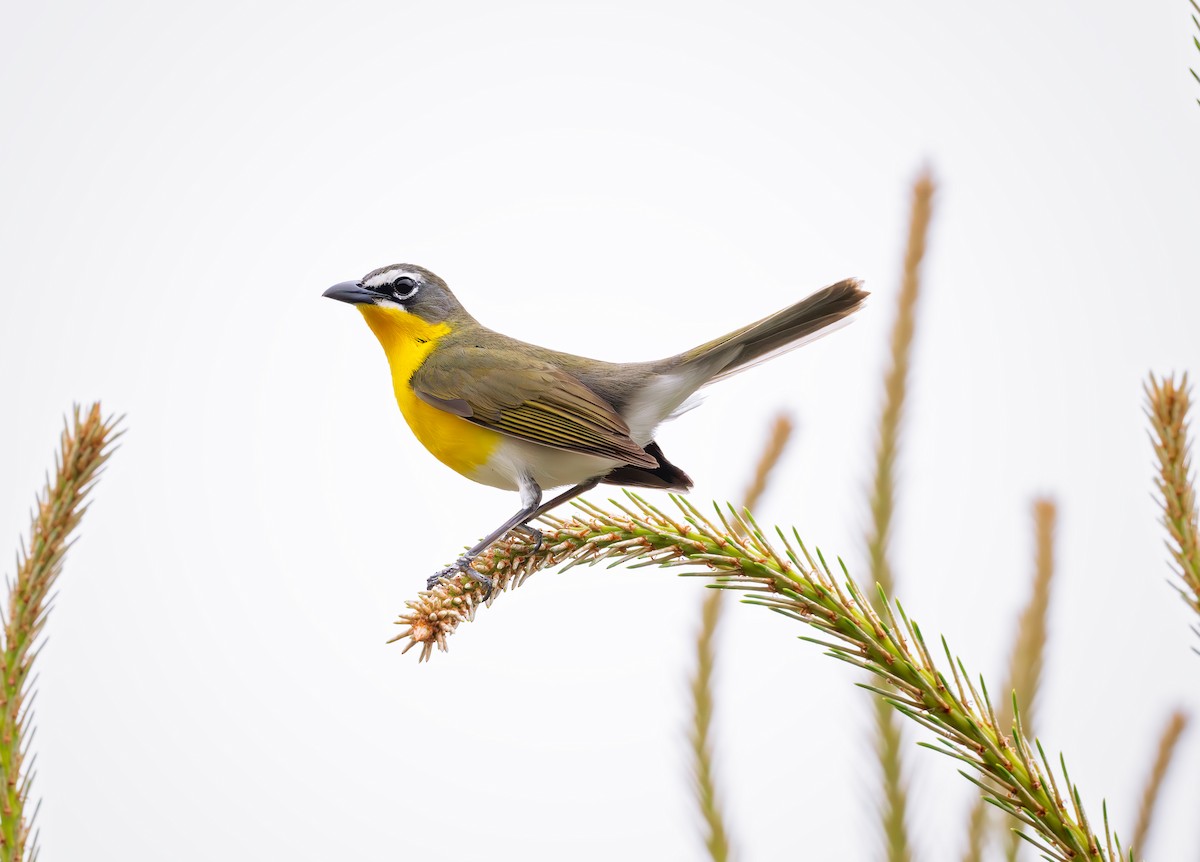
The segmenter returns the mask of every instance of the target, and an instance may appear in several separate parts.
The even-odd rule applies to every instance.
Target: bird
[[[430,590],[442,579],[464,571],[491,593],[491,580],[470,567],[473,560],[509,531],[522,530],[540,545],[542,536],[529,522],[600,484],[685,491],[692,487],[691,477],[667,459],[655,438],[660,423],[685,411],[698,390],[804,344],[847,321],[868,296],[857,279],[847,279],[824,288],[778,312],[690,350],[658,361],[615,363],[585,358],[524,342],[485,327],[470,314],[441,277],[418,265],[395,264],[374,269],[358,280],[340,282],[324,291],[323,296],[356,306],[384,349],[399,409],[416,438],[438,460],[464,476],[482,484],[520,492],[520,509],[446,568],[427,579]],[[543,503],[543,491],[565,486],[566,490]]]

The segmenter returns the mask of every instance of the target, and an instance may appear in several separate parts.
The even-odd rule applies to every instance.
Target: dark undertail
[[[613,469],[601,479],[602,483],[617,485],[674,490],[689,490],[693,483],[687,474],[667,460],[656,442],[652,441],[643,449],[658,461],[658,467],[652,469],[626,465]]]

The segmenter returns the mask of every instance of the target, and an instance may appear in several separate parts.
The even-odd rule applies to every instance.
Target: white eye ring
[[[407,292],[401,293],[398,288],[398,284],[393,290],[394,297],[399,300],[406,300],[412,298],[418,292],[420,285],[419,283],[413,283],[412,287]]]

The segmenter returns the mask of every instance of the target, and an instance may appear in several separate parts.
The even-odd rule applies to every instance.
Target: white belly
[[[531,477],[543,491],[565,485],[574,485],[607,473],[624,462],[602,457],[565,451],[514,438],[505,438],[486,463],[477,469],[471,478],[483,484],[508,490],[519,490],[521,476]]]

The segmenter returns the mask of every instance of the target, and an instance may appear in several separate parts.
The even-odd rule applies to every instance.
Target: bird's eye
[[[397,279],[392,285],[392,292],[396,299],[401,300],[412,298],[417,292],[419,285],[410,277],[404,276]]]

